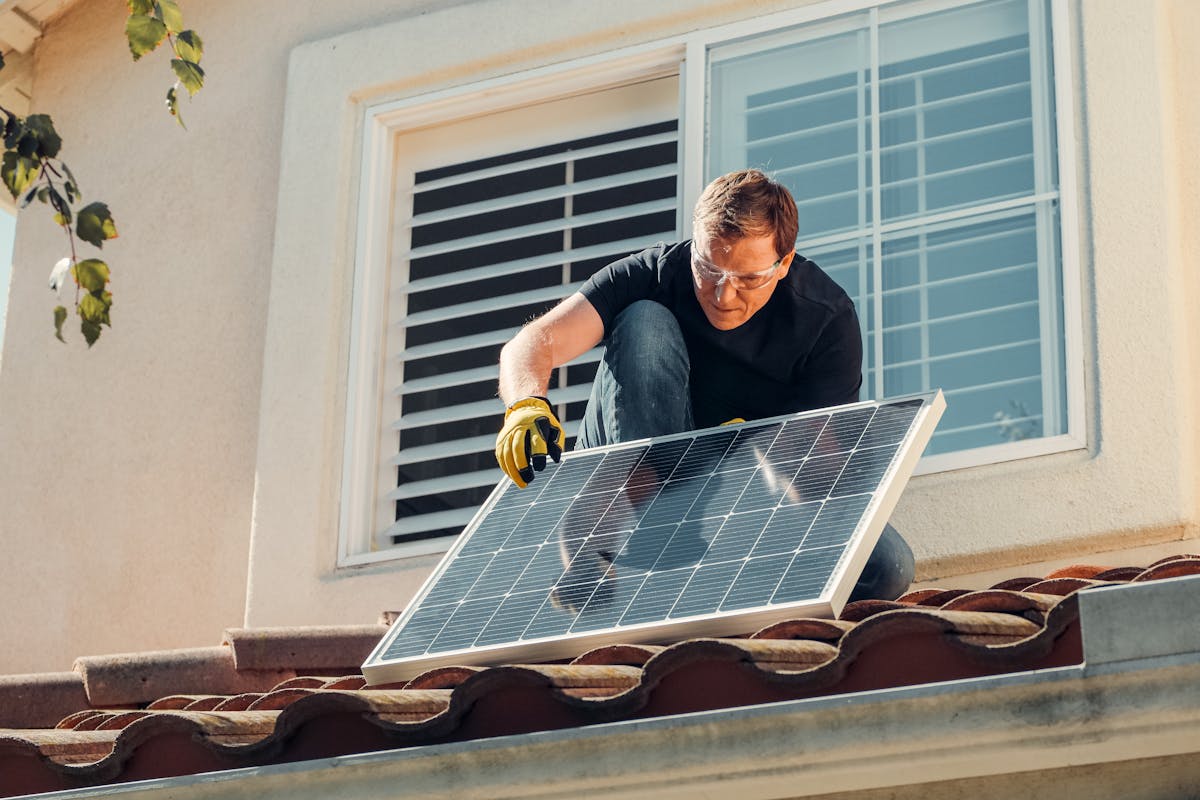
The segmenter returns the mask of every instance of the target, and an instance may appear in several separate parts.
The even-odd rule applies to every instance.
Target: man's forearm
[[[546,396],[551,375],[555,368],[569,362],[600,342],[604,332],[603,322],[594,308],[582,294],[576,292],[541,317],[528,324],[502,349],[499,366],[499,395],[506,405],[528,396]]]
[[[499,396],[506,405],[528,396],[546,396],[551,373],[553,369],[552,348],[547,336],[536,326],[530,325],[519,332],[502,350],[499,365]]]

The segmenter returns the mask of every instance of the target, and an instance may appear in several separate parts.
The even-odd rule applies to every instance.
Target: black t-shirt
[[[785,278],[778,282],[769,301],[744,324],[725,332],[710,325],[694,293],[690,263],[690,241],[676,244],[661,244],[610,264],[592,276],[579,290],[599,313],[607,334],[617,314],[637,300],[649,299],[670,309],[679,323],[691,360],[691,388],[694,420],[698,428],[714,426],[736,417],[749,420],[857,401],[861,380],[862,339],[853,303],[843,290],[813,262],[796,255]]]

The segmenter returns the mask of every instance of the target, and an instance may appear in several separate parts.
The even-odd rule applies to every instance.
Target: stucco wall
[[[54,340],[47,277],[53,263],[67,252],[65,239],[42,208],[32,208],[19,221],[0,387],[0,551],[5,558],[0,593],[0,672],[69,669],[75,655],[218,643],[223,628],[243,621],[260,397],[263,343],[278,189],[280,139],[289,52],[299,43],[419,12],[420,2],[183,1],[185,18],[205,39],[208,86],[183,109],[189,131],[180,130],[164,110],[163,98],[173,79],[165,51],[132,63],[122,32],[128,9],[122,0],[83,0],[51,24],[37,47],[33,110],[51,113],[65,142],[63,155],[90,199],[109,202],[121,236],[102,251],[113,269],[113,328],[88,352],[76,325],[68,324],[67,346]]]
[[[52,339],[46,274],[63,251],[61,235],[38,209],[21,220],[0,385],[0,545],[6,558],[0,671],[67,668],[76,654],[212,644],[226,625],[361,622],[403,604],[437,558],[429,557],[348,570],[335,569],[358,166],[358,127],[363,103],[418,95],[799,5],[793,1],[608,0],[600,16],[591,0],[396,3],[184,0],[185,17],[206,39],[209,86],[184,110],[190,131],[179,131],[161,107],[169,79],[164,53],[133,65],[122,40],[124,5],[120,0],[84,0],[51,26],[38,48],[34,108],[52,113],[66,142],[65,155],[90,198],[110,202],[122,234],[104,250],[114,268],[115,327],[88,353],[74,331],[67,347]],[[1200,16],[1191,0],[1083,0],[1069,3],[1075,67],[1084,357],[1089,449],[916,478],[894,517],[921,557],[921,577],[967,572],[1070,554],[1196,536],[1200,324],[1189,300],[1200,295],[1195,224],[1200,205],[1194,143],[1200,140],[1200,116],[1188,81],[1200,65],[1189,44],[1200,37]]]

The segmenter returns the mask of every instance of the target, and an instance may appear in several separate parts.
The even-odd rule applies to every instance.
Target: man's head
[[[794,245],[798,230],[798,217],[795,202],[786,188],[757,169],[748,169],[721,176],[708,185],[697,202],[693,216],[692,270],[696,296],[710,324],[721,330],[730,330],[744,323],[766,304],[779,280],[786,276],[794,255]]]

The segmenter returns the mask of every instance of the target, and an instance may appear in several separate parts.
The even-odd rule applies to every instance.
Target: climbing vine
[[[74,311],[80,322],[81,333],[90,348],[100,337],[103,326],[111,327],[111,271],[107,262],[97,257],[80,258],[80,244],[85,243],[101,250],[104,242],[117,236],[116,226],[107,203],[94,201],[77,208],[83,197],[79,185],[68,166],[59,157],[63,142],[47,114],[32,114],[24,118],[0,105],[4,149],[0,167],[0,177],[21,210],[36,201],[47,205],[68,239],[69,255],[57,262],[50,275],[50,286],[61,298],[63,290],[71,283],[75,284]],[[180,90],[186,90],[190,98],[203,87],[204,73],[199,63],[203,54],[203,43],[198,33],[184,28],[182,14],[175,0],[127,0],[130,13],[125,26],[126,39],[135,62],[167,41],[173,54],[169,64],[177,79],[166,94],[167,111],[183,126],[179,106]],[[53,311],[55,336],[63,342],[63,327],[70,315],[66,306],[58,304]],[[5,67],[0,56],[0,71]]]

